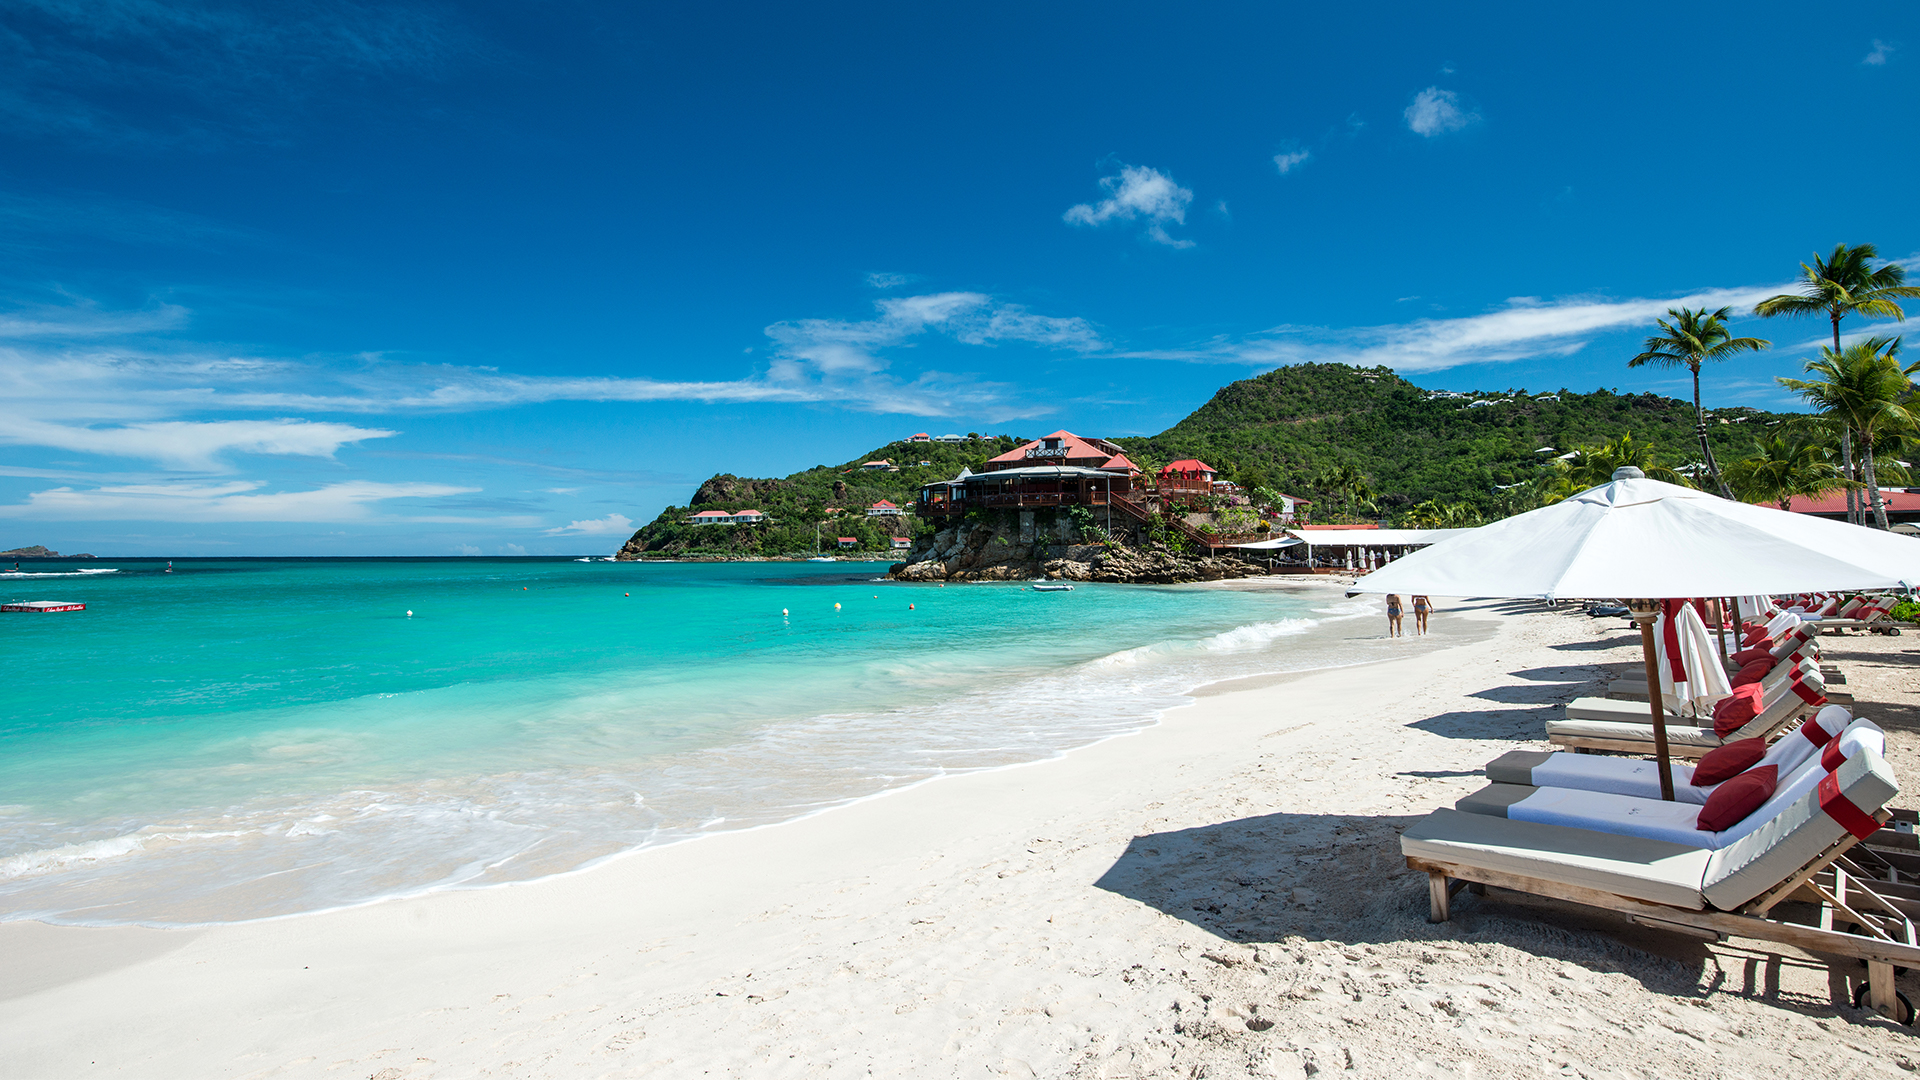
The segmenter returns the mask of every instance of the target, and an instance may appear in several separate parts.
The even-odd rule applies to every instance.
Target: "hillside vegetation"
[[[1343,500],[1321,492],[1331,473],[1364,477],[1380,515],[1388,519],[1418,502],[1467,503],[1491,517],[1533,506],[1532,484],[1555,454],[1632,433],[1637,441],[1655,443],[1661,463],[1677,467],[1698,458],[1690,403],[1653,394],[1506,391],[1450,395],[1427,391],[1386,368],[1358,369],[1337,363],[1289,366],[1224,387],[1199,409],[1158,436],[1114,439],[1149,472],[1179,458],[1198,457],[1249,489],[1266,486],[1316,500],[1315,520],[1337,516]],[[813,552],[818,534],[832,551],[835,536],[853,536],[865,552],[886,551],[889,536],[925,532],[912,520],[869,520],[864,510],[882,498],[909,509],[921,484],[954,476],[1027,440],[1002,434],[960,444],[894,442],[836,466],[823,465],[780,479],[748,479],[722,473],[704,482],[685,507],[670,507],[634,535],[622,555],[739,555]],[[1782,417],[1743,407],[1713,412],[1708,436],[1720,461],[1736,461],[1754,451],[1768,423]],[[694,526],[683,523],[689,512],[705,509],[760,509],[774,520],[759,526]],[[862,472],[861,463],[882,458],[903,467],[897,472]],[[828,507],[844,507],[845,516],[829,516]]]
[[[1384,515],[1425,500],[1470,503],[1489,513],[1512,512],[1511,502],[1531,496],[1516,485],[1530,485],[1553,455],[1630,433],[1657,446],[1661,463],[1675,467],[1698,459],[1692,408],[1687,401],[1650,394],[1511,390],[1440,396],[1408,381],[1387,368],[1360,369],[1338,364],[1300,364],[1223,386],[1210,401],[1167,431],[1151,437],[1117,440],[1142,467],[1185,457],[1198,457],[1248,488],[1265,485],[1312,499],[1321,476],[1346,466],[1367,478]],[[1752,453],[1774,415],[1742,407],[1711,412],[1709,438],[1719,461],[1733,461]]]

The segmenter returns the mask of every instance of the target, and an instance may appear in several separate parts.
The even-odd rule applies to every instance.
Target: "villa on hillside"
[[[907,550],[911,548],[912,542],[909,537],[894,536],[890,538],[891,548],[896,551]]]
[[[964,468],[955,479],[922,485],[914,510],[920,516],[956,515],[975,508],[1008,508],[1023,509],[1077,505],[1088,506],[1119,505],[1140,488],[1141,473],[1118,446],[1105,440],[1081,437],[1064,430],[1021,445],[986,462],[978,474]],[[1137,504],[1131,512],[1136,518],[1147,512]]]
[[[908,443],[926,443],[932,441],[928,433],[916,433],[909,437]]]
[[[1181,459],[1171,463],[1160,470],[1158,476],[1158,489],[1164,497],[1186,500],[1199,496],[1210,496],[1215,494],[1214,486],[1218,473],[1214,468],[1196,459]]]
[[[756,509],[734,511],[708,510],[695,513],[684,519],[685,523],[697,525],[730,524],[759,524],[767,521],[767,515]]]
[[[882,500],[870,506],[865,513],[870,517],[891,516],[902,516],[905,512],[900,507],[886,500]]]
[[[957,434],[946,434],[937,437],[932,441],[943,443],[961,443],[967,441],[964,436]]]
[[[859,468],[865,471],[897,471],[897,467],[888,459],[864,462]]]
[[[837,537],[837,544],[840,549],[852,549],[858,545],[858,540],[854,537],[844,537]]]

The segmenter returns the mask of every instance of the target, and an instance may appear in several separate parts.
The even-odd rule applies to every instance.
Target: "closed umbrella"
[[[1660,689],[1667,708],[1679,716],[1708,716],[1715,704],[1730,694],[1732,687],[1712,637],[1694,605],[1683,601],[1667,601],[1654,628]]]
[[[1613,473],[1613,480],[1557,503],[1451,537],[1359,579],[1349,593],[1409,593],[1468,597],[1565,598],[1624,598],[1640,626],[1663,797],[1672,798],[1665,721],[1652,624],[1661,598],[1793,593],[1820,590],[1906,588],[1920,577],[1920,541],[1900,535],[1724,499],[1714,495],[1646,478],[1638,468],[1626,467]]]

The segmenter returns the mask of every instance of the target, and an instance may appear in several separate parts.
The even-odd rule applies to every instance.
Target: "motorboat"
[[[1063,582],[1039,582],[1030,586],[1033,591],[1049,592],[1064,591],[1072,591],[1074,587],[1072,584]]]

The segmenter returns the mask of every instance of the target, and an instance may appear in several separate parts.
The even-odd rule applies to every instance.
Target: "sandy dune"
[[[1477,786],[1478,767],[1507,748],[1535,743],[1554,707],[1637,657],[1637,639],[1604,622],[1517,606],[1451,608],[1439,617],[1455,648],[1409,646],[1406,660],[1214,688],[1155,728],[1029,767],[951,778],[800,821],[643,853],[558,880],[196,932],[0,927],[0,1075],[173,1077],[755,1076],[1660,1077],[1899,1076],[1920,1068],[1920,1045],[1907,1030],[1846,1006],[1824,966],[1629,926],[1598,913],[1532,902],[1462,897],[1451,925],[1427,925],[1424,881],[1404,870],[1395,839],[1409,821]],[[1832,641],[1867,714],[1886,698],[1896,765],[1915,775],[1914,676],[1911,638]]]

